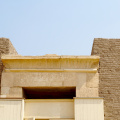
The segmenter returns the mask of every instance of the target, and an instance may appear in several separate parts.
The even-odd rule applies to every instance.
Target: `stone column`
[[[75,109],[74,107],[75,113],[74,111],[75,115],[75,120],[104,120],[104,116],[103,103],[103,98],[95,97],[97,98],[83,98],[79,97],[81,98],[76,97],[75,99],[74,97],[74,105]]]

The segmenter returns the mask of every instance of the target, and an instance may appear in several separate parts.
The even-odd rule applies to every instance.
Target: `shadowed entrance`
[[[39,87],[41,88],[33,87],[25,87],[27,88],[23,88],[24,97],[27,99],[73,99],[73,97],[76,97],[76,88],[74,87]]]

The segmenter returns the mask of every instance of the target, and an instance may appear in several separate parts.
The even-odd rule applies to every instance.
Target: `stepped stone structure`
[[[94,39],[94,41],[91,55],[98,55],[100,56],[99,71],[99,95],[100,97],[104,97],[104,106],[105,116],[105,120],[120,120],[120,39],[108,39],[96,38],[98,39]]]
[[[4,38],[0,38],[0,120],[48,120],[111,120],[120,120],[120,79],[119,75],[120,67],[119,58],[120,50],[120,39],[103,39],[99,38],[94,39],[94,41],[91,56],[61,56],[53,54],[47,54],[43,56],[22,56],[18,54],[9,39]]]

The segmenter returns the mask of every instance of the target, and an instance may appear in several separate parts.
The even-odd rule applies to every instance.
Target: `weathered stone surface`
[[[14,78],[13,74],[6,73],[2,73],[1,84],[2,87],[13,87],[14,79]]]
[[[9,93],[10,87],[2,87],[1,91],[2,89],[1,94],[4,95],[9,95]]]
[[[86,77],[87,83],[86,81],[86,86],[90,88],[98,88],[99,80],[99,74],[97,73],[87,73],[87,79]]]
[[[3,55],[2,57],[2,61],[6,68],[7,69],[96,69],[98,68],[99,58],[98,56],[86,56],[82,57],[82,56],[80,57],[74,56],[74,60],[71,55],[70,57],[69,55],[69,58],[65,57],[64,58],[60,56],[59,56],[56,58],[52,58],[49,56],[46,57],[42,56],[17,56]]]
[[[27,87],[76,87],[76,97],[92,97],[92,96],[96,97],[98,96],[97,91],[98,93],[98,76],[97,72],[99,60],[99,56],[62,56],[54,55],[34,56],[24,56],[16,55],[17,53],[12,45],[9,40],[9,39],[2,38],[0,39],[1,53],[8,54],[6,55],[2,55],[1,69],[2,71],[2,62],[4,66],[4,69],[2,75],[1,90],[3,95],[4,94],[8,96],[6,97],[23,97],[22,88]]]
[[[20,88],[25,87],[50,87],[48,86],[55,87],[73,87],[71,86],[76,87],[76,95],[77,97],[84,96],[90,97],[92,96],[96,97],[99,95],[95,94],[99,91],[95,89],[99,89],[97,88],[96,87],[96,82],[90,83],[91,77],[89,77],[87,76],[92,76],[94,79],[93,81],[98,81],[98,76],[97,78],[95,73],[90,74],[92,73],[65,73],[56,72],[54,73],[50,72],[50,73],[48,72],[44,73],[46,72],[33,73],[35,72],[29,73],[25,73],[7,72],[3,72],[2,75],[2,88],[11,87],[16,87]],[[92,86],[90,89],[89,84],[91,85],[92,84]],[[89,93],[91,94],[88,94]]]
[[[4,60],[4,66],[5,64],[4,72],[2,72],[2,82],[1,84],[2,88],[6,87],[10,87],[10,90],[15,87],[15,88],[34,87],[76,87],[76,97],[98,97],[98,75],[96,72],[88,72],[82,71],[84,72],[78,71],[75,70],[78,68],[71,70],[73,71],[67,71],[61,72],[57,70],[44,72],[46,71],[37,72],[33,70],[33,72],[29,72],[29,69],[35,68],[36,66],[34,59],[31,59],[31,62],[26,63],[26,61],[24,61],[25,57],[24,57],[23,61],[22,61],[18,59],[16,63],[16,56],[15,59],[12,60],[12,59],[9,61],[14,62],[14,66],[8,67],[9,59],[5,60],[5,57]],[[79,63],[79,66],[83,66],[84,69],[92,70],[88,67],[90,62],[86,63],[82,61],[82,62]],[[25,62],[29,68],[26,72],[20,67],[21,63]],[[94,62],[95,57],[88,57],[83,58],[86,59],[91,60],[90,64]],[[13,97],[14,92],[9,92],[9,96]],[[18,68],[13,72],[10,70],[14,68]],[[68,66],[74,63],[68,63],[67,67]],[[9,72],[5,70],[9,68]],[[20,71],[18,72],[17,70],[19,69]],[[75,62],[76,66],[78,65]],[[21,95],[22,97],[22,93],[21,91]],[[48,61],[51,62],[52,60]],[[83,57],[79,58],[82,59],[82,58]],[[45,59],[44,59],[45,61],[47,60]],[[33,63],[32,65],[30,64]],[[98,66],[97,64],[96,67]],[[25,67],[24,65],[23,67]],[[4,93],[6,93],[5,91]],[[93,59],[93,62],[92,61]],[[96,62],[95,63],[96,65]],[[20,92],[19,93],[20,95]]]
[[[98,88],[87,88],[83,87],[79,89],[77,85],[76,90],[76,96],[79,97],[98,97]]]
[[[23,93],[22,88],[14,87],[12,88],[10,88],[9,93],[7,96],[8,97],[18,98],[22,98],[23,97]]]
[[[1,93],[1,74],[3,69],[3,65],[1,61],[1,56],[2,54],[6,54],[9,55],[7,54],[13,55],[17,55],[17,53],[15,49],[9,39],[5,38],[0,38],[0,95]]]
[[[107,39],[97,38],[99,39],[94,39],[93,47],[92,51],[92,55],[98,55],[100,56],[99,71],[99,80],[100,78],[99,87],[99,95],[100,97],[104,97],[104,106],[105,116],[105,120],[120,120],[120,39]]]
[[[6,95],[9,99],[9,97],[12,98],[22,98],[23,96],[22,88],[16,87],[1,87],[1,94]]]

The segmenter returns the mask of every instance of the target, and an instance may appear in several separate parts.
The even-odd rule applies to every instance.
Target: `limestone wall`
[[[99,58],[98,56],[90,57],[92,56],[59,56],[55,55],[35,56],[19,56],[9,40],[10,39],[2,38],[0,40],[0,53],[1,51],[0,57],[0,59],[2,54],[1,73],[2,71],[1,86],[1,94],[7,96],[7,97],[18,98],[22,98],[23,96],[23,87],[76,87],[76,97],[98,97],[98,86],[99,78],[98,80],[99,75],[97,71],[98,68]],[[3,55],[3,54],[7,54],[8,55]]]
[[[1,93],[1,75],[3,68],[3,66],[1,60],[1,55],[4,54],[14,54],[14,55],[18,53],[16,51],[9,39],[5,38],[0,38],[0,95]]]
[[[99,87],[99,95],[100,97],[104,97],[104,106],[105,116],[105,120],[120,120],[120,39],[104,39],[98,38],[100,39],[94,39],[93,47],[92,51],[92,55],[100,55],[99,72],[99,80],[100,78]]]
[[[4,66],[4,70],[2,73],[2,86],[1,91],[3,95],[7,95],[7,97],[19,97],[19,98],[23,97],[22,90],[23,87],[76,87],[76,97],[98,97],[98,86],[99,78],[98,80],[99,75],[97,72],[99,60],[99,57],[95,56],[94,57],[88,56],[84,57],[76,56],[72,56],[68,57],[64,56],[58,56],[54,58],[55,57],[49,56],[50,57],[42,56],[2,56],[2,61],[5,67]]]

